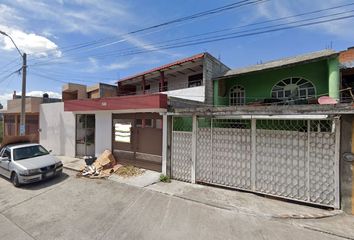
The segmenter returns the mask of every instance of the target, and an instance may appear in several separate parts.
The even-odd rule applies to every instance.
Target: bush
[[[170,183],[171,181],[170,177],[166,175],[162,174],[160,176],[160,180],[161,182]]]

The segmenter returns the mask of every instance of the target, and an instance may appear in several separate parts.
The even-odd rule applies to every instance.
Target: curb
[[[354,237],[353,236],[349,236],[337,233],[327,230],[322,230],[324,229],[314,227],[301,224],[297,224],[295,225],[303,228],[306,229],[313,231],[319,232],[330,235],[335,236],[341,238],[347,239],[354,240]]]
[[[281,214],[271,214],[263,213],[246,208],[237,206],[228,205],[215,203],[216,202],[208,202],[196,199],[190,198],[189,197],[177,194],[173,194],[159,191],[154,189],[149,189],[160,193],[178,198],[189,201],[206,205],[208,206],[217,208],[230,211],[234,211],[255,216],[261,216],[266,218],[281,219],[318,219],[336,216],[343,213],[341,210],[335,210],[317,214],[300,214],[295,213]]]
[[[66,166],[64,164],[63,168],[66,169],[71,170],[76,172],[80,172],[81,171],[72,167]]]
[[[333,210],[324,213],[316,214],[283,214],[271,216],[274,218],[283,219],[318,219],[330,217],[336,216],[343,213],[343,211],[339,210]]]

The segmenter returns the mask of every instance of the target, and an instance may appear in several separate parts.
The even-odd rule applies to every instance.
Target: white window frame
[[[300,99],[306,100],[310,98],[315,98],[317,95],[317,93],[315,85],[309,80],[303,77],[289,77],[281,80],[274,84],[271,90],[271,98],[274,98],[273,95],[275,95],[275,100],[276,99],[284,100],[289,99],[289,96],[285,96],[287,95],[287,90],[285,90],[285,87],[289,85],[296,85],[300,88],[299,89],[297,96]],[[301,88],[302,85],[309,84],[307,83],[311,84],[311,87]],[[315,94],[309,94],[309,90],[312,89],[313,87],[314,93]],[[305,91],[305,95],[301,95],[301,91]],[[288,81],[286,80],[290,80],[290,83],[288,84],[284,81]],[[302,81],[306,81],[304,83],[298,84],[298,83]],[[282,84],[284,86],[279,86]],[[296,79],[298,80],[293,80]]]
[[[245,88],[241,85],[234,85],[234,86],[230,88],[229,95],[229,105],[232,106],[238,106],[245,105],[246,103],[246,95]]]

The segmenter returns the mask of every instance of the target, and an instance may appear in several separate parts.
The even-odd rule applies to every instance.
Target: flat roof
[[[64,101],[64,111],[76,112],[99,111],[128,111],[128,110],[133,112],[138,110],[161,109],[167,109],[168,103],[167,95],[165,94],[155,93],[157,94],[143,95],[119,96],[102,98],[92,99],[88,99],[70,100]]]
[[[224,75],[217,78],[215,79],[219,79],[226,78],[238,75],[266,70],[285,67],[300,63],[310,62],[319,60],[326,59],[333,56],[337,56],[338,54],[336,51],[332,50],[321,50],[323,51],[319,51],[305,54],[292,57],[285,58],[264,63],[250,66],[246,67],[233,69],[226,72]]]
[[[147,74],[152,74],[152,73],[160,71],[178,65],[180,65],[187,62],[191,62],[204,58],[204,57],[206,53],[200,53],[190,57],[179,60],[176,61],[171,63],[154,68],[128,77],[118,80],[116,83],[125,81],[140,77]]]

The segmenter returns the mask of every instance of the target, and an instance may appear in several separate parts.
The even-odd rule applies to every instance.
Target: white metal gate
[[[325,206],[339,208],[339,119],[308,120],[280,119],[258,119],[249,117],[249,119],[213,118],[198,118],[196,131],[195,181],[241,189]],[[183,126],[179,129],[174,126],[172,136],[172,150],[171,161],[172,177],[184,181],[192,181],[193,171],[192,131],[179,131],[187,128]]]

